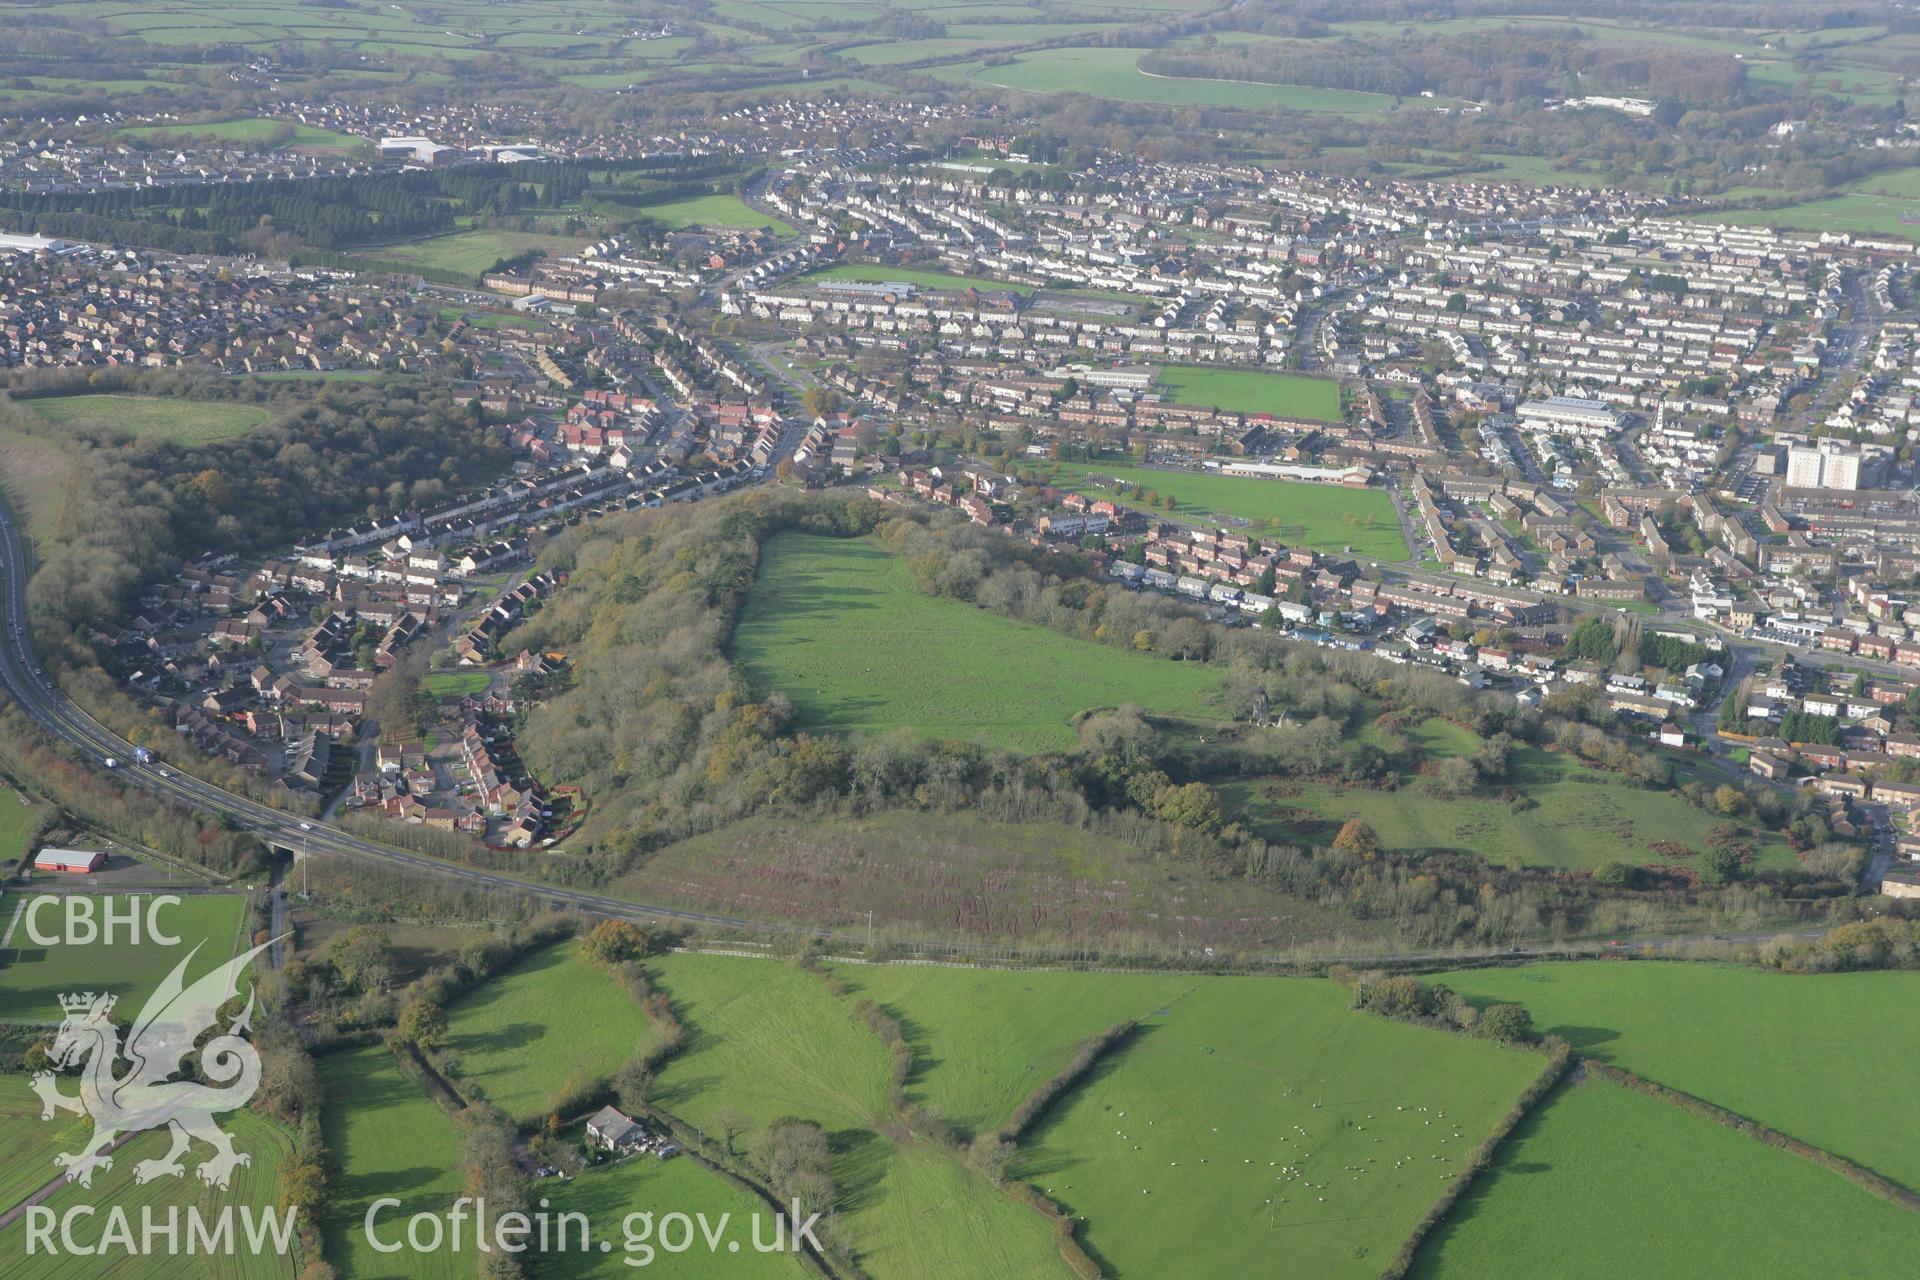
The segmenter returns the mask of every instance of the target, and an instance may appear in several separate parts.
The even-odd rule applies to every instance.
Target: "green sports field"
[[[182,939],[177,947],[154,942],[146,936],[148,896],[141,896],[141,934],[138,944],[119,939],[112,944],[42,946],[32,941],[24,914],[19,916],[8,946],[0,952],[0,1022],[58,1023],[62,1017],[57,997],[73,991],[111,991],[120,998],[119,1012],[131,1017],[161,980],[199,944],[200,948],[188,970],[188,982],[238,953],[247,912],[244,894],[181,895],[175,904],[161,907],[155,921],[162,931]],[[0,935],[35,898],[54,895],[12,895],[0,900]],[[61,901],[57,899],[37,916],[41,936],[61,935],[65,927]],[[132,895],[111,895],[116,910],[126,910]],[[96,899],[95,921],[103,921],[103,905]]]
[[[1389,495],[1385,490],[1202,472],[1151,468],[1105,457],[1093,462],[1062,462],[1038,468],[1056,484],[1068,487],[1122,482],[1174,498],[1173,512],[1188,519],[1230,518],[1239,522],[1262,521],[1272,540],[1332,554],[1351,552],[1389,561],[1402,561],[1410,555]],[[1138,494],[1114,500],[1151,511],[1166,511],[1163,505],[1142,503]]]
[[[1814,232],[1840,232],[1911,240],[1920,239],[1920,201],[1903,197],[1854,192],[1839,196],[1804,202],[1775,209],[1735,211],[1698,215],[1698,220]]]
[[[1920,1233],[1915,1213],[1886,1202],[1809,1161],[1657,1100],[1591,1076],[1582,1084],[1561,1087],[1502,1144],[1491,1175],[1478,1181],[1421,1249],[1413,1275],[1424,1280],[1545,1280],[1562,1277],[1630,1276],[1640,1280],[1789,1280],[1796,1277],[1896,1275],[1910,1270]]]
[[[563,1092],[606,1077],[635,1053],[650,1034],[643,1010],[603,971],[578,959],[578,944],[569,940],[542,950],[458,1001],[449,1011],[449,1032],[442,1052],[457,1068],[464,1088],[491,1103],[519,1124],[537,1123]]]
[[[1354,1012],[1345,989],[1322,980],[1214,978],[1146,1022],[1131,1042],[1112,1053],[1050,1111],[1025,1144],[1015,1172],[1083,1218],[1080,1238],[1111,1275],[1132,1276],[1224,1276],[1375,1277],[1478,1143],[1546,1064],[1538,1055]]]
[[[846,263],[811,273],[804,279],[818,281],[848,281],[874,283],[904,283],[931,290],[958,291],[970,288],[986,291],[1010,292],[1025,295],[1034,293],[1034,286],[999,281],[984,277],[973,277],[920,269],[872,263]]]
[[[755,210],[738,197],[730,194],[716,194],[688,198],[643,206],[640,212],[674,227],[695,226],[744,229],[767,228],[783,236],[797,235],[794,228],[781,219]]]
[[[38,415],[54,423],[109,427],[142,438],[160,438],[184,445],[214,443],[244,435],[268,419],[268,410],[254,405],[173,398],[107,394],[78,394],[27,399],[23,402]]]
[[[1151,710],[1205,715],[1219,676],[1207,668],[1076,639],[995,615],[958,601],[927,596],[916,589],[910,564],[871,541],[782,533],[764,547],[759,576],[733,638],[733,654],[758,689],[787,693],[807,728],[834,733],[879,733],[905,725],[930,738],[959,738],[1031,751],[1068,749],[1076,742],[1069,717],[1087,709],[1132,704]]]
[[[1443,980],[1475,1001],[1519,1002],[1531,1010],[1537,1028],[1564,1036],[1578,1051],[1739,1113],[1920,1191],[1920,1122],[1905,1107],[1910,1066],[1920,1052],[1920,1019],[1904,1016],[1920,999],[1920,972],[1894,972],[1790,976],[1722,965],[1594,962],[1458,972]]]
[[[1226,412],[1248,414],[1263,413],[1328,422],[1341,421],[1340,385],[1331,379],[1235,368],[1210,368],[1198,366],[1167,366],[1161,370],[1159,384],[1162,394],[1174,403],[1210,406]]]
[[[404,1277],[408,1280],[466,1280],[475,1273],[471,1260],[447,1250],[425,1254],[407,1250],[392,1254],[376,1252],[361,1226],[373,1201],[391,1196],[403,1202],[375,1221],[381,1240],[392,1241],[414,1213],[442,1213],[462,1191],[458,1149],[451,1119],[401,1072],[385,1046],[374,1045],[329,1053],[318,1060],[327,1100],[322,1114],[325,1137],[339,1173],[335,1183],[335,1210],[325,1226],[325,1256],[342,1276]]]
[[[575,253],[589,242],[582,239],[532,233],[480,229],[453,233],[400,244],[374,247],[361,251],[361,257],[478,278],[497,262],[536,248],[554,257]]]

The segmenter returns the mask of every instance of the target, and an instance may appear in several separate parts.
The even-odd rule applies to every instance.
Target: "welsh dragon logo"
[[[119,1028],[110,1020],[116,997],[91,993],[63,995],[59,1000],[65,1014],[50,1055],[57,1068],[68,1069],[86,1061],[77,1097],[60,1093],[52,1070],[35,1074],[31,1085],[43,1102],[43,1122],[60,1110],[92,1118],[93,1134],[82,1151],[55,1155],[68,1180],[90,1188],[94,1172],[111,1170],[113,1145],[128,1135],[164,1126],[171,1131],[171,1147],[162,1158],[139,1161],[134,1170],[137,1183],[185,1173],[181,1160],[195,1138],[212,1147],[215,1153],[195,1170],[203,1183],[226,1190],[235,1169],[251,1163],[251,1156],[235,1150],[232,1138],[215,1123],[214,1116],[244,1107],[260,1084],[260,1059],[246,1038],[255,1004],[249,989],[246,1007],[219,1033],[199,1045],[200,1074],[214,1084],[172,1079],[205,1033],[218,1027],[221,1006],[236,995],[237,978],[270,942],[238,956],[186,987],[182,979],[199,946],[178,964],[149,999],[122,1044]],[[122,1076],[113,1074],[122,1057],[132,1066]]]

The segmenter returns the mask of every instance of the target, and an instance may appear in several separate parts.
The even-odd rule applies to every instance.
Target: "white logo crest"
[[[134,1168],[137,1183],[185,1173],[181,1160],[195,1138],[213,1147],[214,1155],[196,1168],[201,1181],[225,1190],[235,1169],[251,1163],[212,1117],[244,1107],[260,1085],[260,1061],[254,1046],[244,1038],[255,1006],[250,988],[245,1009],[199,1049],[201,1074],[215,1084],[172,1079],[203,1033],[217,1027],[220,1007],[237,993],[236,979],[270,942],[236,957],[187,987],[182,976],[200,947],[196,946],[158,987],[133,1024],[123,1050],[119,1030],[110,1019],[115,996],[73,993],[59,998],[65,1015],[50,1055],[58,1068],[75,1067],[91,1054],[82,1074],[78,1096],[60,1094],[53,1071],[36,1073],[31,1085],[43,1102],[43,1122],[60,1110],[92,1118],[93,1135],[81,1152],[54,1156],[68,1180],[90,1188],[94,1172],[112,1169],[112,1146],[125,1136],[164,1126],[172,1132],[172,1146],[163,1158],[140,1161]],[[114,1076],[115,1063],[123,1055],[133,1066],[121,1077]]]

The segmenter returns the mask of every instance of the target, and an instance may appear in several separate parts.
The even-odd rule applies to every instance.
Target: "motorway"
[[[658,918],[733,928],[776,928],[738,918],[634,902],[530,882],[405,851],[359,837],[327,823],[303,819],[230,792],[161,764],[136,764],[131,744],[109,731],[76,705],[47,676],[32,649],[26,591],[31,562],[12,511],[0,500],[0,623],[5,629],[0,648],[0,681],[14,701],[51,736],[78,749],[89,762],[104,769],[107,759],[120,761],[114,774],[125,785],[137,787],[204,814],[215,815],[277,847],[290,851],[302,850],[410,870],[483,889],[502,891],[594,914],[637,919]]]

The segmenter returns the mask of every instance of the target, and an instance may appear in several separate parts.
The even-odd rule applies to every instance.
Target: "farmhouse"
[[[44,847],[35,855],[34,864],[35,870],[82,874],[96,872],[106,861],[106,853],[97,851],[71,850],[50,847]]]
[[[647,1131],[615,1107],[608,1105],[587,1120],[586,1132],[590,1141],[600,1149],[612,1152],[627,1153],[637,1150],[647,1137]]]

